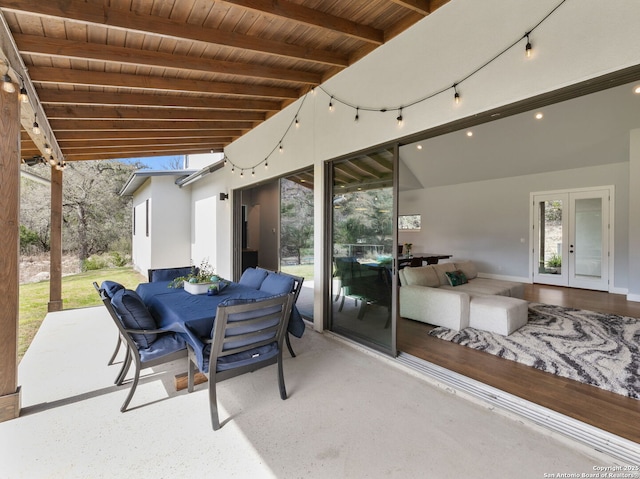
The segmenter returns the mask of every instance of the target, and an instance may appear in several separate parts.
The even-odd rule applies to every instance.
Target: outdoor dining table
[[[169,288],[169,280],[147,283],[142,283],[137,286],[136,291],[143,301],[156,321],[158,328],[179,333],[193,348],[196,355],[200,359],[206,345],[205,340],[210,339],[218,305],[226,300],[252,300],[272,297],[272,294],[233,282],[216,295],[198,294],[190,294],[182,288]],[[289,321],[288,331],[297,337],[301,337],[305,327],[303,320],[295,305]]]

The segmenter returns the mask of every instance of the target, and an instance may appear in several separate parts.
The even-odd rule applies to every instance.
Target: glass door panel
[[[608,259],[609,217],[608,205],[609,191],[604,189],[598,191],[578,192],[570,194],[570,206],[572,213],[571,229],[569,237],[569,286],[582,288],[608,290],[608,271],[609,263]]]
[[[565,250],[566,243],[563,236],[568,232],[566,225],[568,216],[565,211],[568,201],[567,195],[536,195],[534,204],[535,214],[534,235],[535,233],[534,255],[536,262],[534,273],[534,281],[549,284],[564,285],[567,281],[567,271],[562,266],[562,258],[566,257]]]
[[[534,263],[533,282],[588,289],[609,290],[609,198],[611,194],[608,189],[599,190],[569,191],[565,193],[543,194],[534,195],[533,209],[534,225],[534,247],[533,251]]]
[[[331,244],[333,272],[331,287],[330,329],[334,331],[380,350],[392,352],[392,294],[394,227],[394,204],[393,189],[394,157],[393,150],[382,150],[377,152],[342,161],[332,163],[332,185]]]

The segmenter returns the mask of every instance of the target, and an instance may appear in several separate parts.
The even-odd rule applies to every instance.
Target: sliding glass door
[[[395,355],[394,313],[394,245],[395,241],[394,162],[394,149],[384,149],[349,159],[333,162],[330,167],[331,189],[330,227],[331,271],[330,329],[334,331],[385,352]]]

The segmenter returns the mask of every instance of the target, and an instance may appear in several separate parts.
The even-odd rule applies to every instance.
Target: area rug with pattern
[[[528,323],[507,337],[493,333],[467,328],[457,332],[439,326],[428,333],[432,336],[534,367],[540,370],[585,383],[632,398],[640,399],[640,319],[544,304],[530,303]]]

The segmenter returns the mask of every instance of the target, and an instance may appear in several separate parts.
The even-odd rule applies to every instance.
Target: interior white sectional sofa
[[[403,317],[455,330],[471,327],[507,336],[527,323],[528,303],[523,299],[524,285],[520,283],[478,277],[477,269],[472,261],[462,261],[417,267],[405,267],[399,271],[400,286],[400,315]]]

